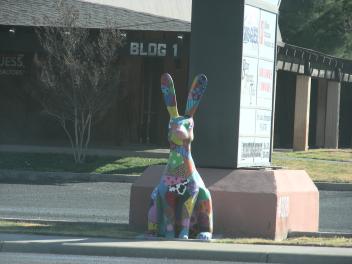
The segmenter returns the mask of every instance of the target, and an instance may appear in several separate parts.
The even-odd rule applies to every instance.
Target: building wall
[[[296,74],[294,73],[283,71],[278,71],[276,93],[274,140],[274,148],[292,148],[293,144],[293,136],[294,114],[295,108]],[[352,84],[348,83],[342,83],[341,89],[340,110],[339,133],[339,148],[348,148],[352,146],[352,126],[351,117],[352,95]],[[308,142],[309,148],[316,148],[317,110],[318,82],[318,78],[312,78],[311,88],[310,105],[309,132],[309,137]]]
[[[103,118],[97,123],[92,132],[92,144],[102,146],[148,143],[163,146],[167,146],[167,136],[168,116],[160,90],[160,75],[165,72],[171,73],[174,78],[180,114],[184,111],[188,89],[189,80],[188,76],[189,46],[190,33],[138,31],[129,31],[127,44],[121,52],[120,68],[122,80],[119,86],[117,100]],[[31,27],[16,27],[16,34],[9,33],[9,26],[0,26],[0,144],[68,144],[67,138],[56,120],[44,112],[40,104],[30,95],[36,84],[33,80],[33,69],[32,65],[34,53],[41,50]],[[291,148],[293,141],[293,132],[296,74],[279,70],[277,80],[276,105],[274,139],[274,148]],[[342,83],[341,92],[340,117],[340,134],[339,147],[352,147],[352,125],[350,116],[352,101],[352,89],[351,84]],[[159,43],[178,44],[179,52],[178,57],[166,56],[130,55],[130,42],[147,43]],[[311,99],[309,145],[315,148],[316,110],[316,103],[317,83],[313,78]]]
[[[149,143],[166,146],[167,144],[167,132],[169,117],[165,106],[163,100],[160,88],[160,77],[162,73],[167,72],[171,74],[174,79],[180,112],[183,112],[186,101],[188,89],[187,85],[188,81],[188,52],[183,52],[176,58],[172,57],[136,56],[124,55],[121,60],[123,81],[121,84],[119,95],[116,103],[103,120],[97,126],[95,140],[102,142],[108,138],[113,139],[113,144]],[[133,32],[133,39],[137,42],[140,40],[146,40],[150,43],[173,43],[177,38],[177,34],[173,33],[151,32]],[[183,42],[183,50],[187,51],[189,43],[189,36],[184,35]]]
[[[160,86],[160,77],[163,72],[168,72],[174,76],[180,109],[184,109],[188,88],[188,55],[189,35],[182,33],[182,41],[178,32],[162,32],[128,31],[127,36],[126,47],[122,49],[119,65],[121,76],[121,81],[118,88],[118,94],[116,101],[103,118],[93,127],[92,136],[92,144],[101,146],[112,145],[147,143],[161,145],[167,145],[167,138],[168,114],[161,95]],[[54,118],[45,114],[40,104],[30,94],[38,83],[35,79],[33,68],[33,61],[34,53],[40,51],[40,47],[37,42],[32,28],[16,28],[16,34],[10,34],[7,27],[1,27],[0,32],[2,41],[0,45],[0,127],[0,144],[67,144],[68,142],[62,129]],[[177,57],[167,56],[130,55],[129,42],[147,43],[178,43],[179,53]],[[17,56],[22,57],[23,67],[17,67],[12,65]],[[7,66],[1,64],[4,59],[8,61]]]

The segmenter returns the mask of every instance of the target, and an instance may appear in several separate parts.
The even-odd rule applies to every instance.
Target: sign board
[[[225,1],[220,6],[217,1],[207,0],[193,0],[192,9],[197,11],[192,13],[192,35],[190,44],[191,50],[189,68],[189,77],[194,76],[200,73],[206,74],[209,81],[209,86],[195,118],[196,123],[195,132],[198,138],[192,144],[195,161],[200,167],[233,168],[238,168],[262,166],[270,166],[272,145],[272,138],[273,100],[275,77],[276,38],[277,18],[280,1],[268,0],[251,0]],[[209,32],[217,32],[216,38],[209,38]]]
[[[19,53],[21,54],[0,54],[0,76],[5,76],[3,75],[12,76],[20,76],[24,74],[25,67],[24,60],[24,54]]]
[[[276,33],[277,15],[253,6],[245,4],[244,12],[242,62],[241,89],[239,130],[237,167],[270,166],[271,140],[273,97],[276,38]]]
[[[157,57],[167,57],[165,56],[174,57],[179,57],[180,53],[179,43],[164,43],[148,42],[144,42],[132,41],[127,44],[128,50],[128,54],[132,56],[136,56]]]

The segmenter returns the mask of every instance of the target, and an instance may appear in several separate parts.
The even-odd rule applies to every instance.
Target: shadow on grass
[[[87,156],[85,163],[79,164],[75,163],[72,155],[66,154],[59,154],[37,153],[14,153],[0,152],[0,169],[26,170],[31,171],[38,171],[61,172],[93,172],[97,169],[111,163],[117,162],[124,158],[109,157],[91,156]]]
[[[142,166],[137,166],[129,168],[124,168],[112,170],[106,173],[107,174],[129,174],[133,175],[138,174],[142,174],[144,170],[145,170],[151,165],[146,165]],[[165,163],[161,163],[159,164],[163,164]],[[158,164],[154,164],[152,165],[156,165]]]
[[[87,156],[85,164],[76,164],[73,159],[72,155],[65,154],[21,153],[8,153],[0,152],[0,169],[11,171],[0,172],[0,182],[4,183],[25,184],[40,184],[45,185],[88,182],[116,182],[112,177],[104,177],[100,180],[95,174],[114,174],[137,175],[141,174],[148,166],[159,164],[165,164],[166,160],[162,159],[134,157],[122,157],[118,158],[114,157]],[[32,172],[32,176],[28,176],[28,174],[21,172]],[[124,182],[123,178],[118,180]],[[65,176],[61,175],[64,171]]]

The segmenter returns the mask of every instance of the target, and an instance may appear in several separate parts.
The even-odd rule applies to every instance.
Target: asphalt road
[[[352,232],[352,192],[341,192],[325,191],[321,191],[320,194],[320,231],[329,231],[348,232]]]
[[[137,264],[141,263],[146,264],[161,264],[165,263],[178,264],[205,264],[203,263],[212,264],[228,264],[232,263],[237,264],[246,264],[241,262],[228,262],[196,260],[188,260],[166,259],[137,258],[115,257],[97,257],[87,256],[65,255],[43,254],[30,254],[8,253],[0,253],[0,263],[3,264]]]
[[[129,200],[131,184],[121,183],[105,183],[100,182],[96,183],[79,183],[59,185],[42,185],[20,184],[0,184],[0,217],[32,219],[45,219],[74,221],[97,222],[128,223],[129,207]]]
[[[0,217],[13,218],[36,219],[45,219],[75,221],[100,222],[123,223],[128,223],[130,190],[131,184],[123,183],[107,183],[100,182],[96,183],[73,183],[61,185],[43,185],[21,184],[0,184]],[[322,191],[320,194],[320,231],[352,232],[352,192],[342,192]]]

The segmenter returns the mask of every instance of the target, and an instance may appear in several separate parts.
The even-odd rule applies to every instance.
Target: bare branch
[[[69,139],[72,146],[76,162],[82,162],[91,137],[91,127],[106,111],[114,101],[117,91],[119,77],[118,70],[118,51],[123,42],[120,32],[108,22],[106,29],[94,30],[78,27],[79,12],[74,6],[63,0],[56,0],[58,17],[54,20],[50,17],[45,17],[43,25],[59,25],[55,27],[38,27],[35,31],[44,52],[34,60],[38,70],[38,78],[41,83],[33,93],[43,106],[46,112],[58,119]]]

